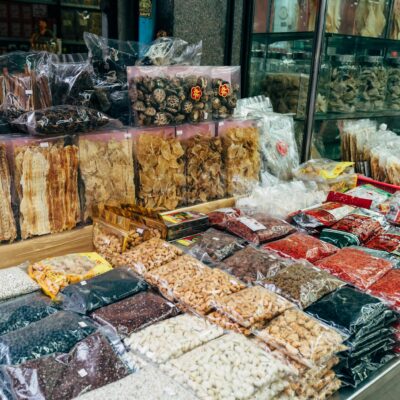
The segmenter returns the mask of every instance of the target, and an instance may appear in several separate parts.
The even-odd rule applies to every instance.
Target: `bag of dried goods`
[[[388,203],[388,210],[386,216],[387,221],[394,225],[400,225],[400,191],[399,191],[395,193],[394,193]]]
[[[394,269],[399,269],[400,267],[400,258],[397,256],[393,254],[386,251],[378,250],[372,248],[361,246],[350,246],[350,248],[353,248],[364,252],[374,257],[384,259],[392,263]]]
[[[322,241],[312,236],[302,233],[295,233],[287,237],[267,244],[263,246],[264,249],[276,251],[281,255],[285,257],[289,257],[295,259],[304,259],[312,263],[329,256],[339,250],[337,247]]]
[[[385,224],[384,216],[381,214],[370,210],[358,208],[354,211],[330,227],[323,229],[320,238],[326,242],[333,244],[339,247],[344,247],[352,245],[356,245],[357,246],[366,242],[375,235],[380,233],[383,229]]]
[[[223,208],[215,210],[209,213],[208,214],[209,221],[211,226],[221,229],[225,229],[226,227],[226,223],[231,219],[235,219],[240,216],[242,215],[242,211],[237,208],[233,207],[231,208]]]
[[[251,334],[251,330],[244,327],[239,324],[225,315],[217,311],[215,311],[206,315],[205,318],[209,321],[216,325],[217,325],[225,330],[231,331],[242,334],[246,336],[252,335]]]
[[[345,248],[340,250],[336,253],[315,263],[319,268],[324,269],[343,280],[363,290],[368,288],[387,272],[392,269],[392,265],[389,261],[371,256],[362,251],[352,248]]]
[[[396,227],[389,227],[383,231],[370,239],[365,245],[367,247],[373,249],[387,252],[392,254],[396,256],[400,256],[400,229]]]
[[[40,286],[45,293],[52,298],[56,297],[60,290],[72,283],[76,283],[104,273],[112,269],[111,265],[103,258],[96,253],[78,253],[45,259],[39,262],[32,264],[28,267],[28,273]]]
[[[388,303],[392,308],[400,312],[400,270],[392,270],[387,273],[371,286],[369,287],[368,292],[377,297]]]

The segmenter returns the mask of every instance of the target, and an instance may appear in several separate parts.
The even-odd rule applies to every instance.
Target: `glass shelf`
[[[371,118],[388,117],[400,117],[400,110],[382,110],[378,111],[357,112],[351,113],[315,113],[315,120],[319,121],[332,120],[355,119]],[[295,118],[298,119],[300,118]]]

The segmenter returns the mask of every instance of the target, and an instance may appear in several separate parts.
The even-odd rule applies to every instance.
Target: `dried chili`
[[[376,297],[380,298],[386,302],[397,311],[400,312],[400,270],[391,270],[374,284],[369,288],[369,292]]]
[[[391,253],[395,255],[400,256],[400,229],[392,227],[387,230],[375,236],[364,245],[367,247],[373,249],[385,251]]]

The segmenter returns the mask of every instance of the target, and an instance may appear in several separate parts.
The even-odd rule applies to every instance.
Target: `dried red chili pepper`
[[[223,229],[226,227],[226,223],[231,220],[235,219],[243,214],[240,209],[234,208],[222,208],[214,211],[208,214],[209,221],[210,225],[214,226],[218,228]]]
[[[391,227],[386,231],[375,236],[365,244],[365,246],[372,249],[381,250],[400,256],[400,228]]]
[[[394,309],[400,313],[400,270],[391,270],[369,288],[369,293],[381,299],[386,302]]]

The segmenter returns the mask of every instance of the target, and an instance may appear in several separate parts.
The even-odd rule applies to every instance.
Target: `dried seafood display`
[[[399,40],[400,38],[400,1],[398,0],[394,0],[392,21],[392,25],[390,33],[390,38],[395,40]]]
[[[400,110],[400,60],[397,58],[391,58],[387,60],[389,65],[388,68],[388,76],[387,87],[386,104],[387,108],[393,110]],[[400,2],[399,5],[400,8]]]
[[[211,88],[209,74],[211,70],[207,67],[128,67],[129,94],[132,104],[132,109],[135,116],[135,124],[139,126],[159,126],[189,122],[195,123],[209,120],[211,116],[211,103],[213,92]]]
[[[381,37],[384,33],[387,21],[385,15],[388,4],[388,0],[359,0],[355,16],[356,34],[363,36],[376,37]]]
[[[341,26],[341,14],[342,0],[330,0],[328,2],[326,16],[326,31],[330,33],[339,33],[339,30]],[[311,30],[313,30],[315,26],[313,26]]]
[[[112,204],[118,204],[123,202],[132,203],[135,199],[134,170],[133,145],[131,135],[125,131],[114,131],[101,134],[80,136],[79,141],[80,175],[84,185],[84,197],[85,201],[84,212],[84,221],[92,217],[92,212],[93,206],[103,203]]]
[[[12,204],[11,197],[11,179],[6,152],[6,145],[0,142],[0,242],[7,241],[11,241],[15,240],[17,235],[16,226],[13,214]]]
[[[186,178],[184,172],[184,150],[179,140],[175,138],[174,128],[166,128],[161,130],[157,130],[137,132],[135,136],[135,153],[136,157],[139,183],[137,190],[137,195],[139,204],[145,207],[172,210],[184,202]]]
[[[17,141],[14,146],[15,172],[15,182],[20,183],[16,187],[20,203],[19,205],[21,234],[22,239],[37,235],[60,232],[74,228],[80,219],[80,208],[78,192],[78,147],[74,145],[64,146],[64,139],[59,139],[49,142],[43,142],[24,140],[22,144]]]
[[[247,193],[248,185],[258,182],[260,177],[261,159],[259,149],[259,130],[257,126],[254,126],[254,121],[246,120],[248,121],[236,121],[219,123],[219,136],[222,137],[224,165],[224,174],[226,181],[226,193],[229,196]]]

